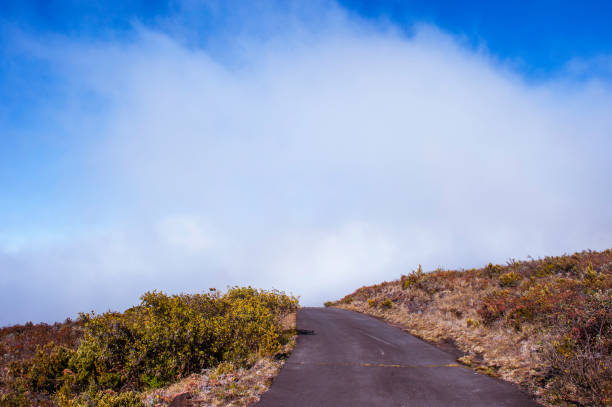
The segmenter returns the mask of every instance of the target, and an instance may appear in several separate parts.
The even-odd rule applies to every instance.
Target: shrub
[[[612,279],[606,277],[606,275],[596,270],[592,265],[593,264],[588,264],[586,268],[583,273],[583,277],[585,285],[592,289],[608,289],[612,288]]]
[[[75,352],[62,346],[57,346],[52,342],[42,347],[38,347],[35,356],[28,361],[23,362],[23,369],[27,372],[25,376],[31,388],[37,392],[53,393],[58,389],[61,384],[61,379],[63,375],[63,371],[69,366],[69,363]]]
[[[482,319],[484,324],[490,324],[505,314],[510,302],[510,292],[507,290],[498,290],[484,297],[481,303],[481,305],[477,312]]]
[[[406,289],[421,282],[425,279],[425,274],[422,269],[422,267],[419,263],[417,270],[413,270],[409,275],[405,276],[402,277],[402,289]]]
[[[556,373],[549,384],[552,394],[553,401],[567,400],[584,405],[592,405],[597,406],[612,405],[612,290],[598,292],[587,298],[583,308],[567,316],[562,323],[556,326],[557,339],[548,346],[545,356],[551,366],[552,371]]]
[[[57,398],[57,404],[61,407],[83,407],[87,406],[106,407],[144,407],[145,404],[141,393],[134,391],[127,391],[118,393],[111,390],[106,390],[91,394],[85,393],[75,398],[68,398],[61,394]]]
[[[512,271],[511,272],[510,272],[500,275],[500,285],[503,287],[511,287],[516,286],[518,282],[522,279],[522,276]]]
[[[592,264],[588,264],[588,265],[584,273],[584,279],[588,281],[589,282],[594,282],[598,280],[599,274],[593,267]]]
[[[503,269],[502,266],[490,263],[485,267],[484,272],[488,277],[493,277],[502,273]]]
[[[73,364],[77,373],[77,381],[84,385],[93,381],[101,388],[118,389],[126,386],[130,388],[158,387],[196,371],[213,366],[222,361],[232,361],[246,366],[256,355],[272,353],[280,347],[281,329],[279,319],[281,315],[294,309],[296,302],[288,297],[274,292],[258,291],[250,288],[232,288],[225,296],[219,297],[215,294],[168,296],[157,291],[144,294],[140,305],[121,314],[117,313],[108,313],[92,318],[86,326],[85,336]]]
[[[28,407],[32,405],[32,404],[28,397],[27,392],[27,388],[21,383],[15,385],[5,394],[0,394],[0,405],[4,407]]]
[[[334,305],[334,302],[330,301],[326,301],[324,304],[325,307],[330,307]]]
[[[145,407],[141,397],[139,393],[135,392],[124,392],[117,394],[110,392],[100,392],[95,400],[97,407]]]
[[[385,298],[381,303],[380,306],[381,308],[388,309],[392,308],[393,304],[393,303],[389,298]]]
[[[579,272],[580,266],[580,262],[577,255],[571,256],[547,257],[545,259],[538,261],[533,274],[537,277],[543,277],[555,274],[567,274],[574,275]]]
[[[466,326],[469,328],[474,328],[479,326],[480,325],[479,321],[476,320],[471,318],[467,318],[466,321]]]
[[[371,307],[375,307],[376,305],[376,301],[372,299],[368,299],[367,302],[370,308]]]
[[[37,348],[33,357],[12,364],[10,373],[16,390],[18,382],[24,384],[28,391],[54,394],[60,405],[78,405],[83,397],[101,406],[141,406],[137,393],[125,393],[125,391],[160,387],[203,369],[213,367],[224,361],[246,367],[252,365],[260,355],[274,354],[284,342],[282,319],[297,308],[297,299],[280,292],[233,287],[224,296],[215,291],[205,294],[169,296],[156,291],[143,294],[139,305],[122,312],[107,312],[101,315],[81,314],[79,320],[84,326],[83,337],[76,351],[50,342],[47,346]],[[13,399],[18,400],[18,394],[15,389]],[[77,404],[74,397],[80,393]],[[92,404],[85,399],[85,405]]]

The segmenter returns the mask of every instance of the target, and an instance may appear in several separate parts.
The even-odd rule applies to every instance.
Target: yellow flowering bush
[[[500,286],[505,287],[512,287],[516,286],[518,282],[522,279],[521,275],[514,272],[515,271],[510,271],[510,272],[502,274],[500,277]]]

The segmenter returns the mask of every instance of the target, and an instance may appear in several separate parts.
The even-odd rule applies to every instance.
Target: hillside
[[[80,314],[78,321],[67,320],[53,325],[29,324],[0,328],[0,406],[95,406],[112,407],[166,406],[179,396],[210,405],[243,406],[253,404],[267,388],[293,345],[295,337],[295,314],[299,300],[281,292],[234,287],[223,294],[213,289],[204,294],[185,294],[169,296],[159,292],[144,293],[139,305],[122,312]]]
[[[436,270],[425,274],[421,268],[394,281],[363,287],[335,302],[328,302],[325,306],[333,306],[369,314],[402,327],[414,335],[455,351],[460,362],[483,373],[516,383],[536,397],[542,404],[560,406],[612,406],[612,249],[601,252],[586,251],[574,254],[527,261],[510,261],[505,265],[490,264],[480,269],[460,270]]]

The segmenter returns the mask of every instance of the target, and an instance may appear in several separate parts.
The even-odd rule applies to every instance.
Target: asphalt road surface
[[[453,356],[396,328],[374,318],[358,313],[332,308],[303,308],[298,311],[297,320],[298,332],[302,330],[294,350],[270,388],[255,406],[261,407],[370,406],[443,407],[539,406],[514,386],[475,372],[458,364]]]

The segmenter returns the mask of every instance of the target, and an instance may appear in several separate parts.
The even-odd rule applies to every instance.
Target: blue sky
[[[386,17],[406,27],[417,22],[428,22],[455,34],[465,36],[468,42],[475,46],[484,46],[492,53],[502,59],[508,59],[516,62],[516,67],[526,75],[544,79],[545,75],[564,69],[567,63],[575,58],[591,59],[612,52],[612,28],[609,23],[609,18],[612,13],[612,5],[605,1],[587,1],[578,3],[573,1],[522,1],[518,2],[450,1],[398,1],[377,2],[361,1],[347,1],[342,3],[359,14],[372,18]]]
[[[410,34],[414,23],[429,23],[451,33],[463,36],[473,46],[485,46],[493,54],[501,58],[520,61],[519,68],[532,75],[543,75],[562,68],[573,58],[592,59],[612,52],[612,28],[609,23],[612,5],[605,1],[587,1],[581,2],[548,0],[515,2],[453,1],[415,1],[385,0],[381,1],[345,0],[338,3],[346,10],[365,19],[373,20],[388,19]],[[245,6],[239,2],[218,2],[209,6],[198,6],[196,2],[156,1],[93,1],[89,2],[67,1],[30,1],[26,2],[2,2],[2,22],[34,33],[53,33],[79,37],[102,38],[129,36],[135,22],[163,29],[169,18],[179,17],[182,22],[188,22],[201,38],[216,34],[216,29],[233,27],[231,18]],[[312,5],[310,13],[305,5],[294,2],[257,2],[251,8],[301,9],[301,13],[316,18],[316,12],[325,2],[308,2]],[[271,28],[259,26],[259,30],[265,31]],[[183,15],[185,8],[192,15]]]
[[[208,2],[186,0],[166,2],[3,2],[0,8],[0,257],[2,305],[17,310],[0,318],[0,323],[61,319],[82,310],[128,307],[144,290],[189,291],[231,284],[251,284],[293,291],[309,306],[340,296],[361,285],[394,278],[421,263],[427,268],[476,266],[487,262],[609,247],[612,237],[610,172],[612,89],[612,6],[607,2],[427,2],[423,1]]]

